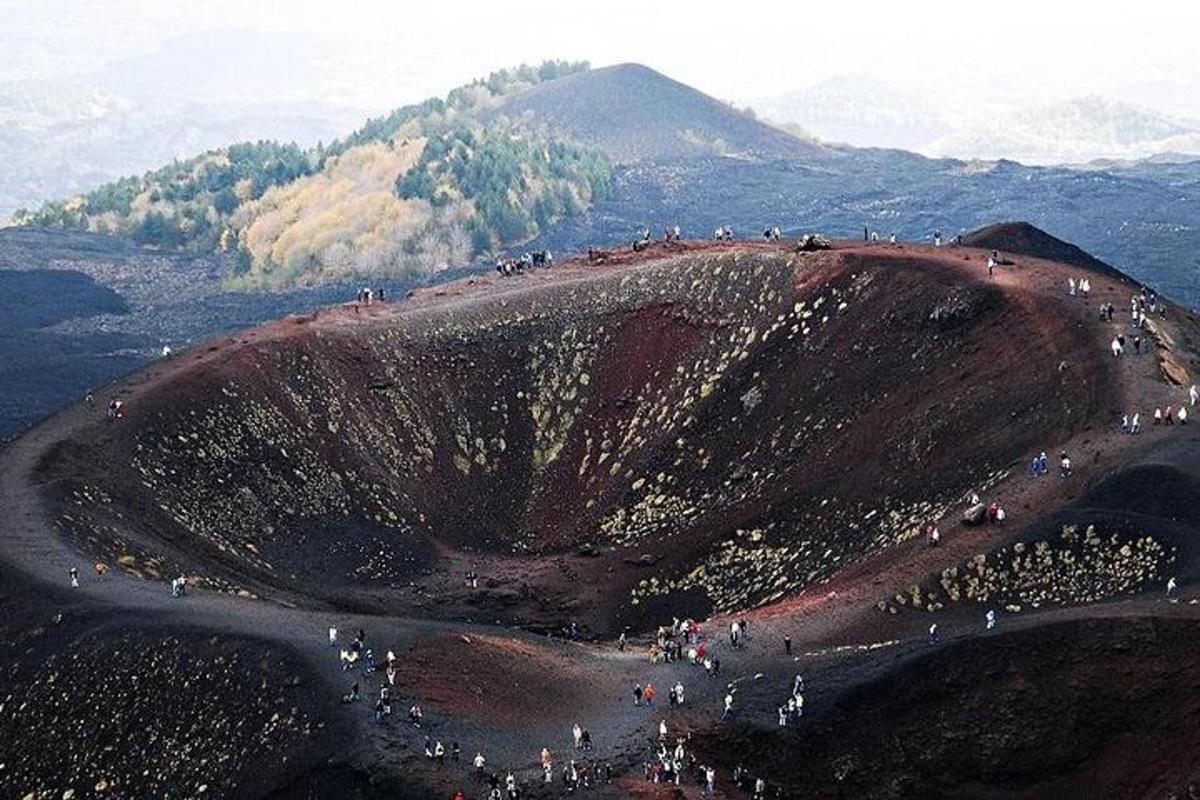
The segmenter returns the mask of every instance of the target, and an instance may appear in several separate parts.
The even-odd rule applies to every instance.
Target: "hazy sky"
[[[1200,50],[1192,40],[1200,26],[1200,4],[1146,0],[1136,3],[1060,3],[1053,0],[990,2],[683,3],[611,0],[600,2],[413,2],[409,0],[273,1],[223,0],[0,0],[0,81],[33,77],[52,78],[98,69],[113,61],[153,53],[183,34],[253,31],[285,35],[267,39],[289,60],[307,60],[319,66],[319,77],[281,62],[277,88],[294,95],[336,99],[358,108],[380,110],[445,92],[453,86],[500,67],[552,58],[587,59],[597,66],[624,61],[639,61],[721,98],[738,101],[798,89],[834,75],[868,75],[964,110],[1095,93],[1139,103],[1164,112],[1200,117]],[[230,74],[230,93],[238,91],[235,68]],[[197,57],[196,71],[212,67]],[[219,46],[210,58],[225,60]]]

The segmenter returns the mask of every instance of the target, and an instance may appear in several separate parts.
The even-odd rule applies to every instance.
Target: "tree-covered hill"
[[[563,217],[577,214],[608,191],[610,175],[607,159],[598,151],[547,134],[524,131],[505,118],[484,114],[518,91],[587,69],[584,63],[548,62],[538,67],[523,66],[498,72],[436,98],[402,108],[368,123],[343,139],[308,150],[274,142],[244,143],[218,149],[137,177],[124,178],[89,193],[17,214],[21,223],[123,235],[144,246],[227,254],[229,284],[244,288],[276,288],[356,277],[395,277],[433,272],[469,261],[532,238]]]

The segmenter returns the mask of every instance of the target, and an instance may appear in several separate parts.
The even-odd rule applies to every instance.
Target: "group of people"
[[[553,257],[550,251],[546,250],[528,251],[516,258],[503,256],[496,259],[495,268],[498,274],[504,277],[522,274],[527,270],[537,267],[548,267],[552,265]]]
[[[519,800],[520,792],[515,775],[510,771],[503,780],[503,791],[501,787],[501,780],[498,773],[486,771],[486,760],[482,754],[478,753],[473,761],[476,773],[480,776],[489,789],[488,800]],[[465,796],[460,790],[455,796],[455,800],[465,800]]]
[[[1126,336],[1122,333],[1117,333],[1110,343],[1110,349],[1115,357],[1119,357],[1124,354],[1127,344]],[[1134,335],[1131,341],[1134,354],[1139,356],[1143,351],[1143,344],[1140,335]]]
[[[1085,300],[1089,297],[1091,289],[1090,278],[1084,277],[1077,280],[1073,277],[1068,277],[1068,294],[1071,296],[1082,296]]]
[[[356,310],[358,305],[365,305],[369,306],[374,302],[386,302],[385,288],[381,287],[376,288],[366,287],[361,287],[357,293],[356,298]]]
[[[963,524],[972,526],[985,523],[992,524],[1004,524],[1007,519],[1007,513],[1003,506],[995,499],[985,504],[976,491],[971,491],[963,498],[965,507],[962,516]],[[935,519],[926,523],[923,532],[925,542],[928,547],[935,548],[941,544],[941,535]],[[1044,452],[1033,459],[1030,468],[1032,474],[1039,477],[1048,469]],[[790,638],[785,637],[785,649],[790,656]]]
[[[425,757],[439,765],[446,764],[447,749],[441,740],[434,740],[431,735],[426,735],[424,739],[423,752]],[[461,749],[457,741],[453,741],[449,749],[450,762],[460,762],[461,753]]]
[[[1188,390],[1188,403],[1182,403],[1177,407],[1170,405],[1155,408],[1152,417],[1152,425],[1157,426],[1187,425],[1189,416],[1188,406],[1194,407],[1200,398],[1200,391],[1194,383]],[[1141,419],[1139,411],[1132,414],[1121,414],[1120,429],[1123,434],[1134,435],[1141,433]]]
[[[659,728],[659,738],[650,756],[642,765],[642,775],[649,783],[672,783],[676,786],[682,786],[685,777],[693,786],[700,786],[701,795],[712,796],[716,794],[716,768],[708,764],[702,764],[688,746],[690,735],[677,735],[672,742],[666,723],[662,721]],[[767,800],[767,781],[760,777],[752,777],[740,763],[732,774],[733,786],[750,794],[756,800]]]
[[[1141,328],[1145,327],[1147,313],[1153,316],[1156,312],[1160,318],[1165,319],[1166,315],[1166,309],[1165,304],[1160,303],[1156,292],[1143,286],[1140,291],[1132,296],[1130,300],[1131,326]]]
[[[1129,327],[1136,329],[1145,329],[1147,315],[1158,314],[1161,319],[1166,317],[1166,306],[1159,302],[1156,293],[1143,287],[1140,292],[1130,297],[1130,318]],[[1110,322],[1114,319],[1115,307],[1111,302],[1101,306],[1100,310],[1101,318]]]
[[[804,679],[802,674],[797,673],[794,678],[790,695],[786,701],[779,706],[777,710],[779,727],[784,727],[791,723],[798,722],[803,715],[804,703]]]
[[[1038,478],[1048,474],[1049,470],[1047,454],[1043,450],[1031,460],[1029,471],[1033,477]],[[1060,453],[1059,462],[1059,477],[1063,479],[1070,477],[1073,467],[1069,454],[1065,450]]]
[[[365,646],[366,632],[360,627],[348,646],[339,650],[339,660],[343,671],[355,670],[361,665],[364,674],[370,674],[378,671],[373,650]],[[388,650],[386,654],[386,664],[384,668],[384,678],[374,708],[376,721],[382,723],[392,715],[392,701],[391,692],[394,687],[397,673],[396,667],[397,657],[393,651]],[[357,681],[355,682],[348,693],[343,696],[343,703],[357,702],[360,698]],[[409,711],[409,721],[420,728],[421,712],[419,705],[414,704]],[[339,630],[332,625],[328,630],[328,640],[330,648],[338,646]]]
[[[1176,409],[1169,405],[1164,409],[1155,407],[1153,419],[1153,425],[1165,425],[1169,426],[1177,423],[1183,425],[1187,423],[1188,417],[1188,411],[1186,405],[1181,405]]]
[[[863,243],[876,244],[880,241],[879,231],[871,230],[869,226],[863,226]],[[934,246],[940,248],[943,243],[943,237],[940,229],[936,229],[928,235]],[[990,276],[996,265],[1002,263],[997,252],[993,250],[988,265]],[[894,246],[898,244],[898,235],[894,232],[888,235],[888,243]],[[960,233],[951,240],[951,245],[956,247],[961,244],[962,238]]]
[[[699,786],[701,794],[711,796],[716,793],[717,772],[714,767],[700,763],[690,745],[690,734],[672,734],[664,719],[659,725],[657,739],[649,750],[648,756],[643,763],[643,775],[646,781],[655,784],[673,784],[680,787],[686,783]]]
[[[687,740],[682,737],[676,738],[673,747],[669,740],[669,732],[665,720],[660,723],[659,737],[657,746],[652,755],[643,765],[643,773],[646,780],[655,783],[672,783],[679,786],[687,767],[697,770],[695,758],[687,752],[685,745]],[[703,780],[704,774],[701,770],[697,777]],[[715,783],[715,770],[712,776]]]
[[[1141,430],[1141,426],[1140,413],[1135,412],[1131,417],[1127,414],[1123,414],[1121,419],[1120,428],[1121,432],[1126,434],[1135,435],[1139,434]],[[1156,409],[1159,415],[1161,420],[1161,409]]]
[[[691,663],[701,662],[707,656],[707,646],[702,639],[702,633],[699,624],[690,619],[682,620],[675,618],[670,626],[661,626],[657,629],[655,643],[650,646],[649,656],[651,663],[663,662],[668,663],[683,660],[686,646],[687,660]],[[623,650],[625,642],[623,633],[618,645]]]
[[[600,783],[611,783],[613,776],[613,769],[611,764],[606,762],[602,764],[586,759],[581,760],[571,759],[563,767],[560,774],[563,788],[569,795],[579,789],[587,790]],[[547,764],[543,766],[544,774],[544,782],[548,784],[553,782],[553,767]]]
[[[588,755],[592,749],[591,734],[577,723],[572,726],[572,735],[577,756],[566,761],[559,773],[563,789],[569,794],[579,789],[588,789],[600,782],[610,783],[614,775],[611,763],[595,761]],[[548,785],[555,782],[554,755],[548,747],[543,747],[540,752],[539,761],[542,773],[542,783]]]
[[[589,789],[601,783],[611,783],[614,777],[612,763],[598,761],[590,757],[591,737],[587,729],[576,723],[571,729],[577,756],[566,761],[558,774],[563,790],[569,795],[580,789]],[[472,761],[475,773],[488,788],[487,800],[515,800],[520,797],[520,787],[516,775],[510,770],[502,781],[497,773],[487,771],[487,760],[479,751]],[[556,779],[554,756],[549,747],[542,747],[539,756],[541,782],[545,785],[553,784]],[[440,762],[438,755],[439,742],[430,743],[430,737],[426,737],[426,750],[427,756],[432,746],[433,759]],[[453,742],[450,752],[450,761],[457,761],[458,744]],[[455,797],[466,798],[460,791]]]
[[[681,620],[676,618],[670,626],[660,626],[657,631],[655,642],[649,646],[649,659],[651,663],[671,663],[686,660],[688,664],[702,665],[710,676],[720,673],[720,660],[713,655],[698,623],[691,619]],[[618,640],[618,647],[623,651],[626,641],[624,632]],[[682,696],[682,685],[678,686]]]
[[[650,227],[644,227],[638,233],[631,245],[633,252],[639,252],[651,246],[653,242]],[[680,227],[677,225],[663,226],[661,240],[665,244],[678,243],[682,241]],[[588,252],[589,262],[596,263],[607,259],[604,252],[589,248]]]
[[[722,225],[713,230],[713,241],[731,242],[735,239],[732,227],[728,225]],[[632,249],[636,252],[650,245],[652,240],[649,228],[643,228],[633,242]],[[681,242],[681,231],[678,225],[664,227],[662,237],[663,243]],[[762,230],[762,240],[769,242],[779,242],[782,237],[781,229],[777,226],[768,226]]]

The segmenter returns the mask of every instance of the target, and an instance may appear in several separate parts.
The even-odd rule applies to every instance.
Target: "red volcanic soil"
[[[298,796],[422,796],[478,784],[465,765],[433,767],[418,756],[425,734],[488,753],[493,769],[512,769],[528,796],[557,796],[542,786],[535,753],[543,744],[570,754],[569,727],[579,721],[596,735],[596,758],[616,764],[618,782],[597,788],[607,796],[696,797],[698,764],[717,765],[720,792],[735,798],[733,767],[768,780],[776,796],[891,797],[1157,796],[1187,787],[1195,707],[1187,700],[1194,604],[1155,601],[1172,575],[1188,600],[1199,575],[1191,497],[1200,482],[1195,426],[1150,426],[1153,408],[1185,403],[1200,344],[1195,316],[1172,304],[1143,331],[1130,328],[1128,301],[1137,288],[1117,273],[1091,273],[1091,297],[1068,297],[1066,283],[1085,269],[1020,254],[1018,244],[1045,253],[1046,242],[1021,230],[1006,239],[1008,263],[988,277],[986,249],[839,245],[810,254],[776,244],[674,243],[576,258],[520,277],[481,276],[417,292],[399,303],[338,307],[198,347],[99,392],[100,408],[73,408],[16,441],[0,460],[0,496],[15,521],[3,541],[5,562],[32,580],[61,580],[68,565],[103,559],[113,573],[76,591],[87,607],[128,606],[165,625],[196,607],[195,626],[266,639],[316,670],[314,714],[357,721],[356,733],[308,771],[258,777]],[[367,628],[377,661],[390,648],[398,655],[397,697],[426,707],[426,728],[374,722],[368,706],[335,703],[352,679],[372,698],[381,676],[342,673],[321,640],[328,625]],[[690,664],[651,665],[644,655],[655,627],[688,617],[703,619],[709,649],[723,661],[719,679]],[[639,780],[663,719],[686,741],[690,767],[678,789]],[[688,686],[683,710],[634,708],[629,689],[647,681]],[[964,498],[974,490],[1008,510],[1007,525],[964,525]],[[810,685],[804,720],[780,729],[775,714],[799,671]],[[1069,479],[1026,475],[1030,457],[1069,452],[1076,467]],[[147,579],[186,574],[196,595],[178,605]],[[732,617],[750,620],[750,646],[734,652],[721,636]],[[1146,354],[1113,358],[1107,344],[1117,334],[1141,336]],[[717,723],[727,683],[736,687],[736,720]],[[1144,431],[1136,437],[1119,433],[1120,415],[1140,412]],[[585,645],[513,631],[559,634],[575,624]],[[944,647],[920,644],[931,620],[942,626]],[[1002,630],[984,634],[982,613],[1001,608]],[[123,420],[102,418],[109,397],[124,400]],[[920,532],[936,521],[943,544],[927,548]],[[625,654],[612,645],[622,629],[633,637]]]
[[[595,715],[602,694],[591,694],[592,702],[587,702],[574,685],[591,666],[581,655],[535,646],[526,641],[495,635],[435,634],[417,641],[397,659],[397,681],[439,713],[475,724],[519,730],[528,734],[539,727],[556,726],[562,731],[568,730],[575,720]],[[530,750],[530,758],[537,752],[535,748]]]

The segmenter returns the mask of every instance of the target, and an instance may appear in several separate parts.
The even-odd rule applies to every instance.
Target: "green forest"
[[[190,247],[209,251],[217,246],[221,224],[244,200],[258,198],[271,187],[283,185],[315,171],[320,164],[318,154],[288,143],[264,142],[236,144],[160,168],[141,177],[125,177],[78,198],[48,203],[34,212],[18,211],[15,218],[23,224],[85,229],[128,236],[140,244],[166,248]]]
[[[369,121],[345,138],[307,150],[294,144],[265,141],[230,145],[135,177],[123,178],[86,194],[16,213],[18,224],[71,228],[124,236],[143,246],[224,254],[231,284],[247,288],[279,287],[366,275],[401,275],[433,271],[490,254],[533,237],[556,220],[578,213],[608,193],[611,174],[604,156],[580,145],[516,129],[500,115],[488,115],[505,97],[524,88],[589,68],[585,62],[551,62],[502,70],[451,91],[445,99],[433,98]]]
[[[477,253],[490,251],[493,246],[531,238],[557,219],[581,212],[592,201],[608,195],[610,174],[605,160],[595,152],[569,143],[514,136],[503,130],[474,130],[462,128],[429,138],[416,165],[396,179],[395,189],[401,199],[422,199],[439,208],[461,198],[472,202],[476,215],[471,228],[472,242]]]

